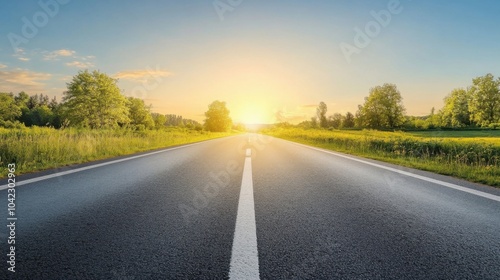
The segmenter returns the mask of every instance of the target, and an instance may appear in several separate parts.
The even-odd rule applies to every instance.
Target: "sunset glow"
[[[140,97],[157,113],[174,114],[201,121],[208,104],[216,99],[226,101],[235,123],[276,122],[276,112],[281,111],[284,120],[295,123],[309,119],[315,114],[309,107],[322,101],[328,104],[328,114],[355,112],[372,87],[386,83],[395,83],[401,91],[408,115],[428,115],[432,107],[443,107],[443,99],[452,89],[470,84],[471,78],[489,73],[500,74],[499,32],[495,29],[498,25],[498,3],[494,1],[469,2],[459,1],[451,6],[432,1],[399,1],[398,12],[373,35],[361,35],[368,23],[375,23],[373,15],[387,9],[387,1],[317,1],[313,2],[261,1],[247,1],[223,15],[215,10],[211,2],[194,4],[183,1],[167,1],[151,5],[128,1],[117,3],[98,1],[73,1],[60,5],[56,14],[30,38],[13,42],[7,34],[23,35],[23,16],[30,20],[42,8],[30,2],[8,1],[0,12],[4,19],[5,40],[0,40],[0,91],[17,93],[24,90],[29,94],[43,93],[61,99],[67,82],[82,69],[99,70],[119,79],[118,85],[125,95]],[[471,4],[479,12],[472,26],[462,19],[468,17]],[[357,49],[347,58],[343,48],[347,43]],[[93,15],[90,22],[87,15]]]

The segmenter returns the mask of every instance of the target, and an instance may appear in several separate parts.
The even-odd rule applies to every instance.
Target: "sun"
[[[266,123],[266,121],[265,117],[259,114],[251,113],[249,113],[242,116],[242,120],[241,122],[245,124],[261,124]]]
[[[234,118],[236,122],[240,122],[244,124],[265,124],[270,123],[270,117],[267,110],[266,111],[266,106],[259,106],[259,104],[245,104],[236,110]]]

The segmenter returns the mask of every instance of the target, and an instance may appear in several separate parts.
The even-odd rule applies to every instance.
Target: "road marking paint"
[[[359,159],[348,156],[331,151],[329,151],[322,149],[290,141],[286,141],[288,142],[315,150],[330,154],[362,163],[383,169],[418,179],[450,188],[465,192],[496,201],[500,202],[500,196],[468,188],[458,185],[450,183],[420,175],[405,171],[400,170],[382,165]]]
[[[30,179],[25,180],[16,182],[16,187],[18,186],[45,180],[52,178],[66,175],[91,169],[113,164],[130,160],[148,156],[156,154],[174,150],[184,148],[203,143],[204,142],[198,142],[200,143],[195,143],[177,147],[171,148],[164,150],[149,153],[130,157],[98,164],[88,166],[65,171],[47,175]],[[0,185],[0,191],[8,188],[8,184],[4,185]]]
[[[243,172],[235,229],[230,266],[229,279],[260,279],[259,274],[259,270],[257,244],[256,227],[254,204],[252,173],[251,160],[251,149],[247,149]]]

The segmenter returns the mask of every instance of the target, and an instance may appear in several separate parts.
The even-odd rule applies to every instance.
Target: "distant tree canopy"
[[[469,109],[471,120],[479,125],[484,127],[494,123],[500,123],[500,78],[495,79],[492,74],[487,74],[487,75],[473,79],[473,84],[470,88],[470,96]]]
[[[440,121],[438,126],[443,127],[450,127],[455,128],[475,126],[482,127],[500,127],[500,78],[495,79],[491,73],[483,76],[472,79],[472,85],[466,89],[461,88],[455,89],[448,95],[444,99],[444,106],[435,117]]]
[[[127,105],[129,114],[128,117],[130,120],[130,125],[135,128],[139,130],[147,129],[151,129],[155,127],[155,123],[151,115],[149,106],[148,108],[142,99],[132,97],[128,97],[128,101]]]
[[[368,97],[366,97],[364,105],[360,107],[359,116],[364,127],[375,128],[395,128],[401,126],[405,120],[405,109],[402,102],[402,96],[395,84],[386,84],[382,86],[378,86],[371,89]]]
[[[172,126],[198,130],[203,130],[202,124],[194,120],[186,119],[179,115],[152,113],[149,106],[141,99],[132,97],[124,97],[118,87],[115,80],[100,71],[79,71],[67,85],[67,91],[63,93],[62,103],[58,103],[54,96],[51,100],[48,95],[40,94],[29,95],[23,91],[15,95],[11,93],[0,93],[0,127],[15,128],[20,128],[24,126],[49,126],[57,128],[62,128],[70,126],[79,127],[86,127],[94,129],[122,127],[138,130],[149,129],[161,129]]]
[[[339,113],[334,113],[333,115],[329,117],[329,126],[336,129],[342,128],[343,122],[344,117]]]
[[[438,111],[432,108],[429,115],[423,116],[406,116],[401,94],[394,84],[386,84],[372,88],[363,105],[358,105],[358,110],[355,115],[348,113],[344,115],[335,113],[327,117],[328,128],[371,128],[392,129],[397,128],[414,129],[454,128],[481,127],[500,128],[500,78],[495,78],[491,73],[486,75],[472,79],[472,85],[466,89],[458,88],[451,91],[444,99],[444,106]],[[317,109],[316,116],[309,121],[305,121],[298,126],[312,128],[317,127],[322,115],[323,101]]]
[[[208,105],[208,111],[204,113],[206,118],[204,126],[206,130],[214,132],[224,132],[230,130],[232,125],[232,121],[229,115],[230,111],[226,107],[226,103],[217,100]]]
[[[72,126],[80,126],[77,124],[71,124],[65,119],[69,113],[63,110],[69,110],[65,103],[58,103],[55,97],[49,100],[48,95],[38,94],[30,96],[24,92],[20,92],[15,96],[11,93],[0,93],[0,127],[12,128],[26,126],[51,126],[57,128]],[[150,107],[145,105],[144,101],[138,98],[128,97],[126,105],[129,122],[125,123],[120,123],[120,127],[131,128],[136,130],[151,129],[162,129],[170,126],[179,127],[184,127],[190,129],[202,130],[203,129],[200,123],[194,120],[186,119],[179,115],[170,114],[166,115],[150,112]]]
[[[22,114],[19,120],[27,126],[50,126],[59,127],[60,123],[60,119],[58,116],[59,105],[55,99],[55,98],[49,101],[49,97],[47,95],[39,94],[28,96],[26,93],[22,92],[15,97],[17,105],[22,109]]]
[[[169,126],[189,127],[194,127],[200,129],[198,128],[202,125],[200,123],[194,120],[188,119],[184,119],[182,116],[173,114],[167,114],[166,116],[165,114],[166,120],[166,125]]]
[[[127,105],[128,101],[121,93],[116,83],[117,81],[107,75],[96,70],[91,72],[85,70],[78,73],[67,86],[68,90],[64,94],[63,100],[64,102],[65,114],[72,125],[94,128],[107,128],[116,127],[120,124],[125,124],[130,122],[128,114]]]
[[[139,130],[146,129],[160,129],[171,126],[197,130],[224,131],[231,129],[232,122],[225,102],[215,101],[209,105],[204,126],[194,120],[186,119],[179,115],[153,113],[143,100],[122,95],[116,80],[100,71],[79,71],[68,84],[61,103],[57,102],[55,97],[51,99],[47,95],[39,94],[29,95],[22,91],[15,95],[11,93],[0,93],[0,127],[15,128],[26,126],[49,126],[61,129],[68,126],[85,127],[95,129],[121,127]],[[363,105],[359,105],[356,114],[348,112],[344,115],[336,112],[327,117],[327,106],[325,102],[319,103],[314,117],[299,124],[302,128],[329,128],[342,129],[346,128],[417,129],[481,127],[500,128],[500,78],[495,78],[491,73],[473,79],[470,87],[453,89],[444,99],[444,106],[439,110],[431,109],[428,116],[406,116],[400,92],[394,84],[386,84],[372,88]],[[281,110],[275,114],[279,122],[288,121]],[[243,130],[243,127],[235,125],[232,129]]]
[[[348,112],[347,112],[343,120],[342,127],[347,128],[353,128],[355,125],[355,117],[352,113]]]
[[[13,95],[9,93],[0,93],[0,121],[4,121],[4,122],[8,121],[10,122],[14,121],[17,117],[21,116],[22,112],[21,109],[16,103]]]
[[[318,107],[317,106],[316,112],[317,118],[319,122],[319,126],[323,128],[326,128],[328,125],[326,114],[327,112],[327,107],[326,103],[322,102],[321,101]]]
[[[453,90],[444,100],[445,104],[441,112],[441,125],[448,127],[463,127],[471,125],[469,107],[470,94],[467,90],[460,88]]]
[[[159,129],[165,126],[166,124],[166,116],[162,114],[156,113],[151,113],[151,116],[153,120],[155,128],[158,129]]]

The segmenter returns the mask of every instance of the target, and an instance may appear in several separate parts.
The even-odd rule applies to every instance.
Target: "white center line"
[[[237,214],[235,231],[232,249],[229,277],[231,279],[259,279],[259,270],[255,216],[252,175],[251,156],[251,149],[247,149],[243,172],[241,188]]]

